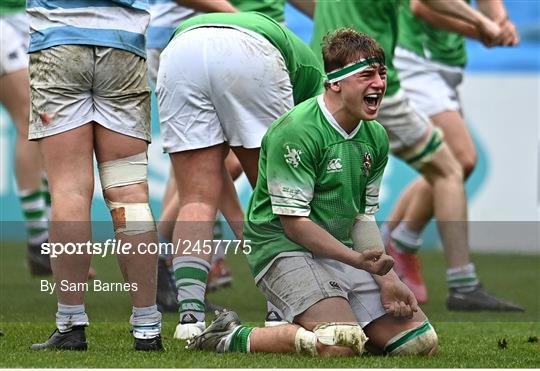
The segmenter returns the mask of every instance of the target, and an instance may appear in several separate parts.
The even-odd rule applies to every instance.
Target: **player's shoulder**
[[[380,148],[388,147],[389,142],[388,135],[386,130],[378,121],[374,120],[369,120],[367,121],[363,121],[362,128],[364,133],[364,137],[372,141],[375,147],[382,147]]]
[[[317,98],[313,97],[299,104],[284,114],[274,122],[268,131],[268,135],[281,136],[294,136],[298,135],[301,136],[312,132],[317,125],[318,109]]]
[[[267,149],[271,148],[286,147],[287,145],[299,148],[305,153],[316,153],[320,145],[322,139],[320,131],[316,122],[317,116],[317,106],[316,99],[309,99],[296,106],[275,121],[264,136],[262,146]]]
[[[374,120],[366,120],[362,123],[364,130],[365,130],[369,132],[371,134],[378,137],[383,137],[388,138],[387,133],[384,127],[378,121]]]

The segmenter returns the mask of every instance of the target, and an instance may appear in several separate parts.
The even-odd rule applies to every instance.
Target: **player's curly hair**
[[[325,72],[330,72],[345,66],[362,58],[374,58],[380,64],[385,64],[385,55],[384,51],[376,41],[368,35],[357,31],[351,28],[340,28],[332,32],[325,35],[322,41],[322,50]]]

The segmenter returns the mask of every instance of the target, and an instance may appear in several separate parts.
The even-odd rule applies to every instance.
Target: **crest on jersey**
[[[287,151],[288,152],[284,155],[286,163],[287,163],[295,168],[297,168],[300,163],[301,159],[300,156],[302,153],[302,151],[298,149],[294,148],[291,148],[288,144],[286,147]]]
[[[362,162],[362,173],[365,175],[363,176],[368,176],[371,170],[372,162],[372,158],[369,152],[365,152],[367,153],[364,153]]]

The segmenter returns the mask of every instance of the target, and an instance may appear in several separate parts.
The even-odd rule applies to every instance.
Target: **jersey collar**
[[[332,115],[327,108],[323,98],[323,93],[317,97],[317,101],[320,108],[328,123],[339,133],[346,139],[351,139],[357,134],[360,129],[362,125],[363,121],[361,120],[355,129],[349,134],[340,126]]]

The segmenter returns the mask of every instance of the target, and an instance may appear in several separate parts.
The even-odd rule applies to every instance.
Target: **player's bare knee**
[[[452,158],[450,158],[445,161],[445,165],[440,172],[442,177],[444,177],[445,181],[455,183],[463,183],[463,171],[461,166],[455,157],[452,156]]]
[[[466,154],[464,153],[462,154],[456,154],[456,155],[461,166],[463,171],[463,175],[466,180],[474,170],[476,166],[477,162],[477,157],[475,153],[470,154]]]
[[[90,211],[92,195],[92,187],[90,190],[86,189],[80,189],[66,190],[64,189],[51,191],[51,200],[54,214],[60,208],[68,208],[81,214],[85,214]]]
[[[430,161],[420,168],[420,170],[426,180],[433,185],[434,184],[439,181],[443,181],[446,183],[458,184],[463,183],[463,171],[461,166],[457,159],[452,154],[446,146],[442,146],[436,155],[431,158]]]
[[[146,153],[143,152],[136,155],[99,164],[99,173],[104,196],[107,206],[110,210],[116,232],[128,235],[136,235],[157,230],[156,229],[153,216],[148,201],[147,174],[147,160]]]
[[[438,352],[438,338],[436,332],[428,321],[425,321],[424,323],[414,328],[402,332],[393,337],[386,345],[384,349],[387,354],[396,356],[409,355],[419,355],[432,356]]]
[[[443,170],[444,179],[453,183],[463,183],[464,177],[463,169],[459,162],[456,158],[452,156],[452,159],[447,161],[447,165]]]

